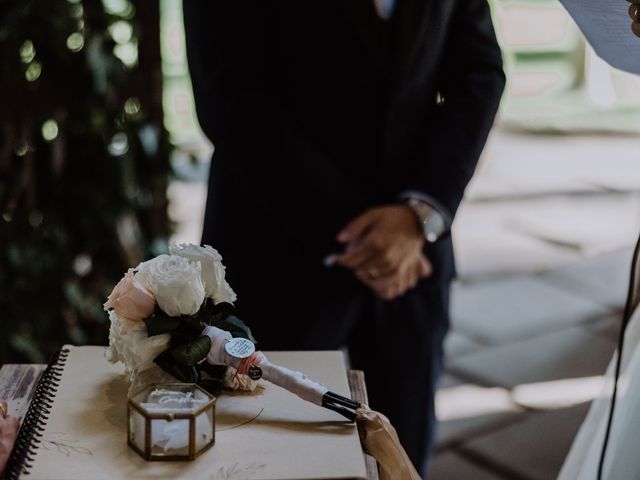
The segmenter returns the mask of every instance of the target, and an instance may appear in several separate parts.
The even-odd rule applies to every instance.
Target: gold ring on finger
[[[4,403],[0,403],[0,415],[2,418],[6,418],[8,413],[7,410],[7,408]]]

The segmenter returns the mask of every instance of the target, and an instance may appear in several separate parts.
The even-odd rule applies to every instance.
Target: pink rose
[[[141,321],[151,315],[154,311],[156,303],[155,295],[137,278],[133,269],[129,269],[125,275],[115,287],[104,306],[105,310],[113,309],[118,315],[133,321]]]

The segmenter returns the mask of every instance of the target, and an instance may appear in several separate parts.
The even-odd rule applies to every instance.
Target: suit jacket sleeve
[[[489,7],[486,0],[459,1],[450,26],[437,87],[443,98],[443,102],[435,108],[435,116],[425,137],[425,144],[418,150],[419,154],[407,176],[404,190],[418,190],[432,197],[453,216],[461,201],[467,184],[471,178],[496,114],[505,82],[501,54],[493,29]]]
[[[273,93],[270,57],[270,43],[275,35],[269,31],[268,2],[231,0],[184,0],[184,15],[188,57],[200,124],[224,160],[223,168],[233,173],[234,178],[240,178],[244,189],[260,199],[260,207],[292,224],[305,234],[320,236],[325,244],[332,240],[346,222],[366,209],[364,198],[334,165],[331,159],[314,148],[313,142],[301,133]]]

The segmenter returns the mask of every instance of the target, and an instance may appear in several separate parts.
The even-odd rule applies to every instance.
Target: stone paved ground
[[[455,234],[460,279],[453,285],[452,306],[453,329],[447,340],[447,368],[438,393],[438,412],[441,422],[430,480],[545,480],[555,478],[592,397],[599,391],[598,376],[602,374],[614,349],[617,328],[626,292],[631,250],[640,230],[640,138],[627,136],[595,136],[527,135],[495,129],[456,221]],[[174,241],[199,241],[205,194],[202,164],[195,169],[186,161],[178,171],[185,180],[173,182],[169,191],[172,217],[180,221]]]
[[[446,343],[447,367],[436,399],[440,424],[437,445],[429,480],[554,480],[588,407],[589,400],[600,391],[599,379],[612,355],[627,288],[632,249],[640,229],[640,140],[634,137],[525,135],[496,129],[456,221],[455,231],[460,275],[452,294],[452,332]]]

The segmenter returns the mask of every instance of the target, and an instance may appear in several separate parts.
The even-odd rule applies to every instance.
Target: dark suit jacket
[[[504,85],[501,55],[493,30],[487,0],[398,0],[393,20],[387,23],[377,17],[371,0],[185,0],[184,9],[188,57],[200,124],[215,146],[203,240],[222,251],[233,287],[250,291],[249,283],[287,281],[285,289],[294,288],[298,277],[307,287],[315,281],[337,284],[340,273],[326,273],[321,264],[322,257],[336,249],[335,235],[348,221],[372,206],[395,202],[402,191],[416,190],[429,194],[454,215],[490,130]],[[428,251],[439,275],[451,276],[454,267],[449,239]]]

